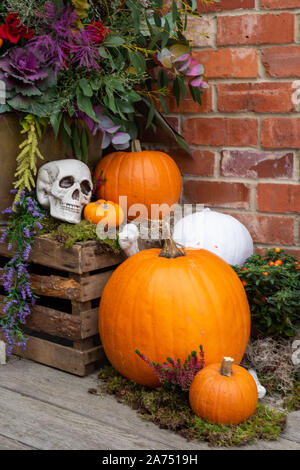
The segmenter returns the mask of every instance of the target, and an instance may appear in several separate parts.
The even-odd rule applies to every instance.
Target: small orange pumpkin
[[[4,42],[2,38],[0,38],[0,49],[2,47],[3,43]]]
[[[116,203],[120,203],[120,197],[127,196],[127,209],[133,208],[127,215],[130,221],[139,215],[139,214],[147,219],[156,219],[169,214],[169,208],[178,202],[180,197],[182,181],[180,171],[176,163],[170,156],[165,153],[157,151],[142,151],[139,141],[133,141],[132,146],[132,152],[114,152],[104,157],[97,166],[95,172],[95,178],[98,179],[102,173],[104,181],[96,192],[97,197],[111,200]],[[151,205],[162,206],[160,211],[151,213]],[[134,205],[144,205],[145,214],[140,212],[139,208]]]
[[[211,422],[221,424],[238,424],[249,418],[254,412],[257,406],[258,396],[256,383],[250,373],[242,367],[237,365],[233,365],[234,358],[224,357],[222,363],[212,364],[207,366],[199,372],[195,377],[190,388],[189,395],[190,405],[195,414]]]
[[[111,201],[106,201],[101,199],[97,201],[89,203],[84,210],[84,215],[85,219],[90,221],[95,224],[101,223],[110,227],[117,227],[122,224],[124,218],[124,214],[122,208],[117,204]]]

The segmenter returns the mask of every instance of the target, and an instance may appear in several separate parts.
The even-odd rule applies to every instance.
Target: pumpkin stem
[[[230,357],[224,357],[222,361],[221,366],[220,373],[222,376],[231,377],[232,373],[232,365],[234,361],[234,359]]]
[[[131,145],[131,152],[140,152],[142,151],[141,144],[139,140],[132,140]]]
[[[171,237],[165,240],[164,241],[164,245],[162,251],[160,252],[159,257],[170,258],[175,258],[185,256],[185,252],[178,248],[176,243]]]

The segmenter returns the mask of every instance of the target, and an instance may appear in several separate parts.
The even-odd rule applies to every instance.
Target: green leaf
[[[87,80],[86,79],[82,79],[79,81],[79,85],[85,96],[90,97],[94,96],[93,95],[93,90],[91,86]]]
[[[60,112],[61,113],[52,114],[50,117],[50,122],[52,126],[55,136],[55,138],[57,138],[59,131],[61,121],[62,117],[62,113]]]
[[[118,47],[126,43],[125,39],[119,36],[111,35],[112,34],[108,35],[102,45],[106,47]]]
[[[83,128],[81,134],[81,145],[83,158],[87,161],[88,159],[88,155],[89,139],[87,131],[85,128]]]
[[[130,61],[133,66],[138,74],[141,74],[145,72],[146,70],[146,62],[145,58],[141,53],[135,52],[129,50],[128,53]]]
[[[63,125],[64,129],[69,136],[70,138],[72,135],[72,131],[66,119],[63,120]]]
[[[151,124],[155,115],[155,107],[153,102],[151,102],[150,105],[150,107],[149,111],[146,125],[146,129],[148,129],[148,128]]]
[[[93,109],[90,97],[84,96],[80,88],[78,87],[76,91],[77,101],[78,108],[90,117],[96,122],[98,122]]]
[[[181,89],[178,78],[177,76],[173,83],[173,94],[175,97],[177,106],[179,106],[180,103]]]
[[[164,97],[160,95],[161,96],[159,96],[162,107],[165,114],[168,114],[169,111],[168,108],[166,101]]]

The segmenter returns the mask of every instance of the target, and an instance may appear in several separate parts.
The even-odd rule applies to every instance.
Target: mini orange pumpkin
[[[0,49],[2,47],[3,43],[4,42],[2,38],[0,38]]]
[[[222,363],[212,364],[207,366],[199,372],[195,377],[190,388],[189,395],[190,405],[195,414],[212,422],[222,424],[238,424],[247,419],[253,414],[257,406],[258,396],[256,383],[250,373],[242,367],[237,365],[233,365],[233,359],[229,357],[224,357]]]
[[[117,227],[122,224],[124,218],[124,214],[122,208],[117,204],[111,201],[100,200],[89,203],[84,210],[84,215],[85,219],[90,221],[96,224],[100,223],[108,226],[109,227]]]
[[[148,249],[131,256],[116,269],[104,288],[99,311],[99,322],[100,334],[105,353],[112,365],[124,376],[143,385],[154,387],[160,385],[157,376],[148,365],[138,357],[134,350],[138,349],[154,363],[163,363],[167,357],[179,358],[183,361],[187,358],[191,350],[198,350],[199,344],[203,345],[206,364],[221,361],[227,350],[239,364],[243,356],[249,338],[250,328],[250,311],[245,291],[238,277],[231,267],[219,257],[205,250],[188,250],[183,254],[172,240],[167,240],[163,249]]]
[[[175,204],[179,201],[181,190],[181,175],[178,167],[173,159],[165,153],[157,151],[142,151],[138,140],[132,143],[132,152],[114,152],[104,157],[97,166],[95,172],[96,181],[102,173],[104,181],[96,192],[97,197],[111,200],[116,203],[120,203],[120,197],[127,196],[127,207],[128,211],[132,207],[132,212],[127,214],[130,221],[139,215],[139,209],[133,207],[136,204],[143,204],[147,210],[147,214],[142,214],[147,219],[168,215],[169,207]],[[162,205],[166,205],[162,209],[160,214],[151,213],[151,204]]]

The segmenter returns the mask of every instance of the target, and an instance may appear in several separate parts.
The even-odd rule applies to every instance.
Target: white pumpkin
[[[173,239],[178,243],[182,245],[186,248],[199,249],[203,248],[219,256],[230,265],[242,265],[249,256],[253,255],[253,242],[249,232],[244,225],[232,216],[213,211],[209,209],[204,209],[203,211],[194,213],[184,217],[174,225]]]

